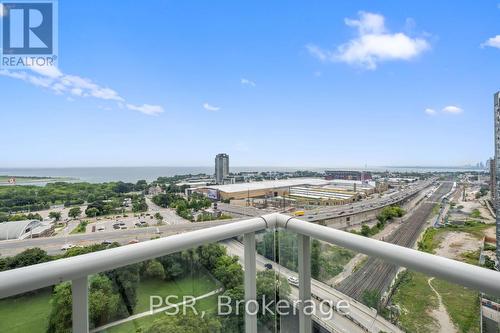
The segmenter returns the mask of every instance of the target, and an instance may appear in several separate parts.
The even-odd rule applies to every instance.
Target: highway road
[[[403,333],[400,329],[377,314],[375,310],[371,309],[363,304],[345,295],[325,284],[311,278],[311,293],[319,298],[332,301],[336,303],[343,299],[350,304],[350,310],[349,317],[335,312],[330,319],[328,314],[322,315],[319,310],[320,302],[314,299],[317,308],[315,321],[319,321],[322,326],[333,332],[351,333],[374,332],[392,332]],[[297,273],[286,268],[277,263],[257,254],[256,257],[257,270],[265,270],[265,264],[271,264],[276,272],[286,278],[290,276],[298,277]],[[221,243],[226,246],[228,253],[239,257],[241,263],[243,266],[244,246],[240,242],[233,240],[227,240]],[[298,288],[292,286],[292,291],[290,296],[291,300],[298,300]]]
[[[122,244],[127,244],[130,240],[135,239],[142,241],[149,240],[154,237],[171,235],[225,224],[234,222],[234,220],[224,220],[222,221],[214,221],[191,223],[185,223],[170,225],[166,225],[155,227],[146,227],[122,230],[118,230],[80,234],[76,234],[66,235],[62,237],[47,237],[19,240],[8,240],[0,241],[0,254],[3,256],[9,256],[14,255],[28,248],[38,247],[45,250],[50,254],[61,253],[61,248],[64,244],[85,245],[107,241],[116,241]]]
[[[335,217],[352,215],[380,208],[384,206],[400,203],[400,202],[430,186],[436,179],[432,177],[431,179],[420,181],[416,183],[408,185],[405,189],[385,194],[379,197],[364,200],[347,205],[328,207],[324,207],[306,211],[305,215],[298,218],[311,222],[315,222]]]

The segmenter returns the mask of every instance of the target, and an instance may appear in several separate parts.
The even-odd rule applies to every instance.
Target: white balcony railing
[[[246,300],[256,300],[256,271],[255,232],[269,228],[283,228],[298,234],[299,281],[299,297],[302,302],[311,298],[310,245],[311,237],[371,256],[433,276],[493,295],[500,297],[500,273],[442,257],[429,254],[307,222],[277,213],[228,224],[101,251],[12,270],[0,272],[0,299],[49,286],[65,281],[72,281],[73,306],[73,333],[88,333],[88,276],[97,273],[140,262],[206,244],[244,235],[244,287]],[[311,316],[299,310],[299,332],[304,333],[311,332]],[[257,332],[257,315],[246,314],[245,321],[246,332]]]

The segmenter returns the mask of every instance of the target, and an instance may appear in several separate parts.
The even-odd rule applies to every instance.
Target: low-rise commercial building
[[[196,189],[196,191],[201,192],[210,197],[213,198],[215,192],[217,195],[217,199],[223,200],[234,199],[242,199],[262,197],[274,197],[288,195],[291,187],[296,186],[310,185],[315,186],[326,185],[330,183],[324,179],[314,178],[292,178],[293,179],[263,181],[222,185],[210,185]]]
[[[24,220],[20,221],[14,221],[4,222],[0,223],[0,240],[17,239],[34,238],[48,236],[52,234],[54,229],[53,223],[49,222],[44,222],[37,220]]]

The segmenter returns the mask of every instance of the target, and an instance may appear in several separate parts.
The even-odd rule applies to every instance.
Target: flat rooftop
[[[317,186],[327,185],[333,182],[319,178],[290,178],[292,179],[278,180],[274,180],[260,181],[244,183],[231,184],[223,185],[213,185],[207,186],[204,188],[215,189],[227,193],[234,193],[247,191],[260,190],[281,188],[288,187],[304,185],[308,185]]]

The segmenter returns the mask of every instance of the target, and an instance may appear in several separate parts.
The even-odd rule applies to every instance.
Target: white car
[[[288,281],[291,285],[298,286],[299,284],[299,280],[298,278],[293,276],[289,276],[287,280],[288,280]]]
[[[75,247],[75,245],[68,243],[66,244],[64,244],[61,248],[61,250],[65,251],[74,247]]]
[[[99,226],[101,227],[98,227],[97,231],[104,231],[105,229],[105,227],[103,226]]]

